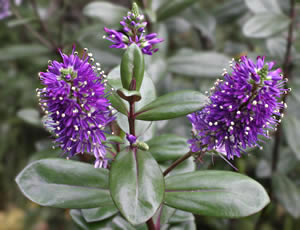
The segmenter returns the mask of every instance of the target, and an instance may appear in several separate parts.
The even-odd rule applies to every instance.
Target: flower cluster
[[[105,158],[106,148],[103,142],[105,140],[104,129],[106,125],[114,119],[113,113],[115,112],[111,107],[105,92],[106,76],[97,63],[95,67],[90,63],[94,61],[91,53],[87,53],[87,49],[85,49],[83,56],[79,57],[74,47],[71,55],[68,56],[60,51],[63,62],[54,61],[49,62],[48,71],[39,73],[40,79],[45,88],[37,89],[37,95],[39,98],[40,105],[47,117],[44,122],[46,127],[51,130],[56,138],[55,143],[66,153],[70,156],[83,152],[93,153],[96,159],[95,167],[106,167],[107,161]]]
[[[144,54],[151,55],[159,50],[157,48],[153,48],[154,45],[163,41],[162,39],[157,38],[157,33],[152,33],[145,36],[145,28],[147,24],[144,20],[144,15],[140,15],[138,11],[138,6],[134,3],[132,12],[128,12],[128,15],[124,17],[120,23],[123,28],[122,28],[121,32],[112,29],[104,28],[104,29],[107,34],[107,36],[102,37],[112,42],[111,48],[117,48],[126,49],[130,44],[135,43],[139,46]]]
[[[276,125],[281,122],[281,117],[284,115],[280,113],[281,108],[287,104],[277,101],[283,93],[287,93],[288,90],[283,87],[286,80],[282,80],[281,69],[272,70],[274,62],[264,63],[264,57],[258,57],[256,63],[244,56],[237,62],[231,62],[232,73],[228,74],[225,69],[223,75],[225,80],[217,80],[214,87],[211,88],[211,93],[209,97],[209,102],[201,111],[188,115],[188,117],[193,126],[194,138],[189,140],[192,152],[215,150],[226,154],[228,159],[232,159],[236,156],[239,157],[247,147],[253,147],[257,146],[263,148],[259,145],[260,137],[269,137],[269,130],[276,129]]]
[[[10,0],[1,0],[0,3],[0,20],[5,18],[11,15],[11,9],[10,11],[11,5],[11,4]],[[22,1],[23,0],[15,0],[15,3],[16,5],[20,5]]]

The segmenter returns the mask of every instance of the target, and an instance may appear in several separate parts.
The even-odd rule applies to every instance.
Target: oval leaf
[[[238,173],[221,171],[201,171],[171,176],[166,178],[166,183],[165,204],[175,208],[201,215],[222,217],[227,218],[237,218],[247,216],[256,213],[266,206],[269,202],[269,198],[265,190],[259,183],[248,177]]]
[[[244,24],[243,28],[243,32],[247,37],[258,38],[264,38],[269,37],[280,32],[288,27],[290,21],[288,17],[282,14],[262,13],[263,14],[258,14],[254,15],[251,19]]]
[[[182,90],[184,91],[179,91],[170,93],[162,96],[153,101],[136,112],[136,119],[143,120],[151,121],[160,120],[165,120],[174,118],[186,115],[199,110],[205,105],[207,97],[200,93],[201,92],[186,90]]]
[[[93,208],[106,205],[112,205],[113,203],[108,190],[108,170],[104,169],[96,169],[91,165],[70,160],[58,159],[47,159],[34,162],[30,164],[17,176],[16,181],[20,189],[27,198],[40,205],[45,206],[64,208]]]
[[[84,218],[87,222],[92,222],[101,221],[111,217],[117,213],[118,213],[118,211],[117,207],[113,204],[113,205],[89,209],[82,209],[81,211]]]
[[[112,197],[116,205],[125,218],[131,223],[135,225],[145,222],[154,215],[156,211],[159,207],[163,199],[164,191],[164,181],[162,173],[157,163],[152,157],[150,153],[139,150],[126,150],[119,153],[112,165],[111,172],[110,170],[109,184]]]
[[[139,90],[142,84],[143,79],[144,75],[144,57],[140,48],[134,43],[132,44],[131,44],[123,55],[120,68],[121,68],[121,78],[122,84],[125,89],[131,90]],[[136,80],[136,84],[135,88],[130,88],[130,84],[133,79],[134,79]]]
[[[174,0],[172,1],[167,1],[158,8],[157,13],[157,20],[160,21],[165,20],[177,14],[185,9],[198,0]]]
[[[104,24],[109,25],[119,25],[119,23],[123,16],[127,15],[127,9],[118,5],[107,2],[99,1],[95,1],[86,5],[83,10],[83,13],[87,16],[99,18]]]
[[[228,62],[230,58],[223,54],[215,52],[197,52],[187,49],[182,49],[173,57],[169,58],[168,63],[168,67],[169,71],[186,76],[197,77],[210,77],[215,78],[221,74],[221,70],[225,67],[228,66]]]
[[[189,147],[187,143],[187,139],[171,134],[162,134],[164,135],[157,136],[148,141],[147,143],[150,149],[149,151],[157,161],[161,162],[171,160],[176,160],[187,152],[189,151]]]

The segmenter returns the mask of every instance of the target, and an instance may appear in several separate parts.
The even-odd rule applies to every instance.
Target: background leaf
[[[84,7],[83,12],[86,15],[91,17],[95,17],[99,19],[106,25],[111,25],[115,26],[120,24],[119,23],[122,19],[124,15],[127,15],[128,9],[112,3],[103,1],[95,1],[90,3]]]
[[[247,7],[249,7],[250,10],[255,13],[278,13],[278,14],[282,13],[281,8],[280,10],[280,5],[279,5],[277,0],[245,0]]]
[[[290,22],[289,18],[286,16],[282,14],[267,13],[260,13],[262,14],[257,14],[255,15],[246,22],[243,27],[243,32],[245,36],[255,38],[266,38],[271,36],[277,34],[287,28]]]
[[[161,162],[171,160],[175,160],[177,159],[189,151],[189,147],[187,143],[187,139],[173,134],[162,134],[164,135],[157,136],[148,141],[147,143],[149,147],[149,151],[158,162]]]
[[[299,140],[300,134],[300,122],[297,118],[290,115],[288,116],[286,116],[283,123],[285,132],[287,136],[287,140],[291,148],[299,161],[300,159],[300,144]]]
[[[287,177],[281,174],[275,174],[273,177],[272,184],[274,192],[276,196],[276,197],[279,201],[289,213],[291,215],[295,218],[299,218],[300,216],[300,198],[299,200],[300,194],[300,189]]]
[[[180,74],[185,76],[198,77],[209,77],[216,78],[221,75],[223,69],[227,67],[230,60],[230,58],[223,54],[215,52],[197,52],[186,49],[182,49],[175,55],[168,59],[168,69],[173,73]]]

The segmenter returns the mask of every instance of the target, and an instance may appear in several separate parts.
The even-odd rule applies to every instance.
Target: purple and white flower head
[[[86,48],[81,58],[75,50],[74,46],[72,54],[68,56],[60,51],[63,61],[61,62],[55,61],[49,62],[48,71],[39,73],[41,83],[46,87],[41,89],[37,89],[37,95],[39,98],[40,105],[47,117],[44,123],[47,128],[51,131],[56,138],[54,143],[70,156],[84,152],[93,153],[96,159],[95,164],[95,168],[107,166],[106,151],[106,147],[103,143],[106,139],[104,132],[104,127],[114,119],[113,113],[115,112],[111,107],[105,91],[106,82],[104,73],[100,68],[97,62],[95,67],[91,63],[94,61],[91,53],[88,53]]]
[[[151,55],[159,50],[153,46],[158,43],[162,42],[164,40],[157,38],[157,33],[152,33],[145,36],[145,27],[147,26],[147,22],[144,21],[144,15],[139,14],[138,7],[134,2],[132,11],[128,12],[127,16],[123,17],[123,19],[120,23],[123,28],[119,31],[111,29],[105,27],[104,29],[108,36],[103,36],[103,38],[108,40],[112,42],[111,48],[118,48],[125,49],[131,45],[132,43],[136,43],[141,49],[144,54]]]
[[[225,153],[228,159],[233,159],[235,155],[239,158],[246,148],[258,146],[262,148],[259,144],[262,136],[269,138],[269,131],[275,129],[278,123],[280,123],[283,115],[279,112],[286,104],[278,101],[283,93],[289,92],[284,87],[285,81],[281,73],[281,69],[273,69],[275,62],[264,62],[265,57],[257,57],[257,62],[255,63],[250,59],[244,56],[237,62],[231,62],[232,74],[228,74],[225,69],[223,75],[225,79],[216,81],[215,86],[211,88],[211,93],[209,97],[209,102],[202,110],[189,115],[188,118],[192,124],[193,128],[194,138],[189,141],[193,152],[214,150]]]
[[[0,20],[1,20],[7,17],[11,16],[11,12],[10,7],[11,9],[11,4],[10,0],[0,0]],[[15,0],[15,4],[18,5],[20,5],[22,1],[23,0]]]

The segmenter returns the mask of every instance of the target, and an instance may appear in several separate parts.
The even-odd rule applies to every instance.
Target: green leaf
[[[185,222],[194,221],[195,219],[193,214],[191,213],[179,210],[176,210],[173,216],[170,218],[169,223],[172,224],[180,223]]]
[[[110,173],[110,189],[112,197],[116,205],[122,214],[131,224],[136,225],[147,221],[151,217],[152,217],[162,202],[164,193],[164,181],[162,173],[157,163],[152,157],[150,153],[139,150],[126,150],[119,153],[112,165]]]
[[[157,13],[157,19],[158,21],[162,21],[167,19],[177,14],[185,9],[190,6],[198,0],[174,0],[172,1],[167,1],[158,8]]]
[[[89,209],[81,209],[82,214],[84,218],[87,222],[94,222],[101,221],[103,220],[111,217],[117,213],[118,213],[118,211],[117,207],[113,204],[113,205]]]
[[[123,99],[127,101],[135,101],[133,102],[139,101],[141,100],[141,96],[140,92],[136,91],[128,91],[127,89],[121,88],[117,90],[118,95]]]
[[[223,68],[226,68],[228,66],[228,62],[230,58],[221,53],[213,52],[197,52],[190,50],[186,49],[182,49],[174,56],[168,59],[168,67],[169,71],[178,74],[186,76],[195,77],[210,77],[215,78],[221,75]]]
[[[165,183],[166,183],[165,204],[172,207],[197,214],[209,216],[212,216],[228,218],[237,218],[247,216],[256,213],[266,206],[269,202],[269,198],[265,190],[261,185],[252,179],[241,174],[231,172],[210,170],[208,171],[201,171],[171,176],[166,178]]]
[[[280,6],[277,1],[278,0],[245,0],[247,7],[254,13],[268,13],[266,14],[273,13],[282,13],[281,8],[280,10]]]
[[[115,26],[119,25],[120,20],[122,20],[123,16],[127,16],[128,9],[125,8],[118,5],[107,2],[101,1],[95,1],[86,5],[83,10],[83,13],[87,16],[99,18],[101,22],[106,25],[110,25]]]
[[[156,90],[152,80],[151,79],[147,73],[146,72],[144,78],[140,91],[142,99],[139,101],[135,103],[135,109],[136,111],[152,101],[156,98]],[[145,132],[147,131],[151,132],[152,131],[151,122],[145,121],[136,120],[135,122],[136,134],[137,136],[144,135],[140,138],[146,138]],[[109,74],[108,76],[109,84],[113,86],[116,89],[121,88],[122,86],[120,78],[120,66],[118,66],[112,70]],[[128,118],[122,114],[118,113],[120,114],[117,114],[117,120],[118,124],[123,131],[127,133],[129,133],[128,122]],[[115,94],[121,101],[125,107],[127,112],[128,105],[128,102],[122,99],[116,94]]]
[[[45,206],[64,208],[95,208],[101,206],[113,204],[108,189],[108,170],[104,169],[96,169],[91,165],[70,160],[58,159],[47,159],[34,162],[25,167],[17,177],[16,181],[20,189],[25,196],[32,201],[40,205]]]
[[[150,149],[149,151],[158,162],[161,162],[171,160],[175,160],[177,159],[189,151],[189,147],[187,143],[187,139],[173,134],[162,134],[164,135],[157,136],[148,141],[147,143]]]
[[[300,134],[300,119],[299,121],[296,117],[289,115],[290,116],[286,116],[283,121],[283,125],[285,132],[286,137],[287,135],[287,141],[290,147],[293,151],[298,160],[300,160],[300,144],[299,140]]]
[[[289,18],[283,14],[265,13],[260,13],[262,14],[257,14],[255,15],[246,22],[243,27],[243,32],[245,36],[255,38],[265,38],[277,34],[287,28],[290,22]]]
[[[135,90],[139,91],[140,88],[142,84],[144,75],[144,57],[142,52],[140,48],[134,43],[127,48],[127,49],[123,55],[120,68],[121,70],[121,79],[123,87],[124,88],[130,90],[130,84],[133,79],[137,80],[136,81],[136,87],[132,89]]]
[[[35,109],[27,108],[23,109],[22,109],[17,112],[17,116],[26,122],[33,125],[40,126],[42,125],[41,120],[39,112]]]
[[[7,46],[5,47],[0,49],[0,53],[2,54],[0,57],[0,61],[9,61],[23,58],[28,57],[39,56],[37,55],[45,54],[49,52],[48,48],[41,45],[35,44],[17,44],[19,45],[15,45]]]
[[[247,8],[245,2],[245,0],[228,0],[223,3],[218,4],[218,7],[215,9],[214,14],[216,17],[219,24],[230,23],[231,23],[239,17],[247,12]]]
[[[80,229],[87,230],[93,230],[106,229],[104,230],[112,229],[112,219],[111,218],[100,222],[96,222],[88,223],[84,218],[80,210],[76,210],[74,209],[70,211],[70,216],[71,214],[72,219]]]
[[[199,110],[205,105],[207,97],[200,93],[201,92],[186,90],[181,90],[183,91],[178,91],[167,94],[160,97],[153,101],[136,112],[136,119],[143,120],[151,121],[160,120],[165,120],[183,116]]]
[[[170,218],[173,216],[176,210],[174,208],[164,205],[162,205],[157,212],[153,218],[154,223],[156,223],[158,219],[158,218],[160,214],[160,222],[161,226],[162,226],[168,223]]]
[[[272,183],[273,189],[277,199],[284,207],[289,213],[291,215],[295,218],[299,218],[300,216],[300,198],[299,200],[300,194],[300,189],[287,177],[278,173],[273,176]]]
[[[147,228],[146,224],[142,224],[138,226],[133,226],[121,217],[119,216],[118,216],[114,218],[112,224],[112,229],[115,230],[147,230]]]
[[[120,144],[124,143],[124,140],[119,136],[107,134],[105,134],[106,138],[106,141],[109,142],[119,143]]]

